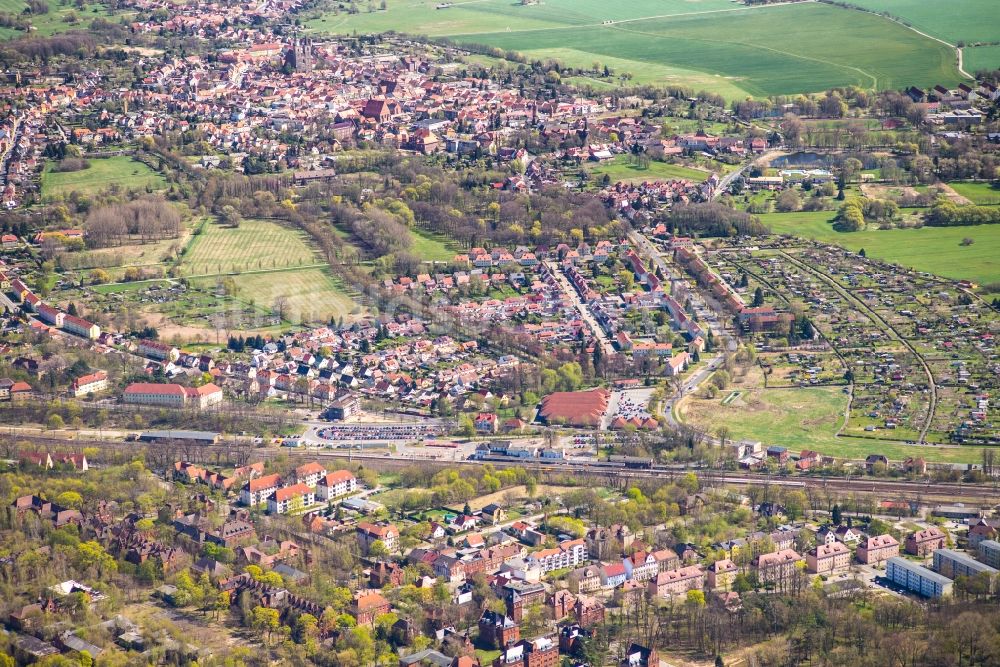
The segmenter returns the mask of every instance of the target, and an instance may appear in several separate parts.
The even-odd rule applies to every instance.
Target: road
[[[724,361],[723,355],[719,355],[709,360],[707,364],[685,379],[678,392],[670,400],[665,403],[663,411],[670,426],[675,428],[681,425],[676,419],[673,410],[674,406],[684,397],[692,393],[718,369]]]
[[[587,305],[565,275],[555,261],[549,261],[545,264],[559,285],[562,292],[571,300],[582,319],[591,330],[601,347],[602,352],[606,358],[614,356],[616,352],[609,337],[593,315]]]
[[[0,192],[7,186],[8,178],[10,157],[20,140],[23,122],[21,117],[15,117],[10,135],[10,140],[2,154],[0,154]]]

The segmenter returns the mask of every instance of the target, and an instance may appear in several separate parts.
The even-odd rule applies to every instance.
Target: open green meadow
[[[915,229],[871,230],[847,233],[834,230],[832,225],[833,213],[826,211],[815,212],[773,213],[758,216],[774,233],[792,235],[838,245],[853,251],[864,249],[868,256],[954,279],[968,279],[982,284],[1000,281],[1000,225],[948,227],[926,227]],[[964,238],[972,238],[973,244],[966,246],[960,245]]]
[[[693,169],[687,167],[654,160],[649,162],[648,167],[642,168],[629,162],[630,155],[616,155],[612,160],[599,164],[595,162],[591,170],[592,178],[599,178],[606,175],[614,182],[622,181],[629,182],[637,182],[659,180],[686,179],[698,183],[703,182],[710,176],[710,172]]]
[[[387,11],[329,14],[307,24],[309,28],[338,34],[383,32],[391,30],[433,36],[534,29],[599,24],[606,20],[627,20],[711,11],[734,10],[734,5],[727,0],[633,0],[621,3],[608,3],[601,0],[549,0],[533,6],[521,6],[514,0],[479,0],[475,2],[459,2],[446,9],[435,9],[443,0],[387,0]]]
[[[308,24],[314,30],[336,33],[396,31],[449,37],[458,42],[481,44],[522,53],[529,58],[555,58],[571,66],[591,68],[595,62],[611,66],[619,74],[630,71],[634,81],[645,83],[676,83],[714,91],[731,98],[747,95],[790,94],[853,84],[868,88],[898,88],[907,85],[955,84],[961,80],[953,49],[873,14],[814,3],[746,8],[723,0],[642,0],[613,4],[592,0],[549,0],[538,5],[520,6],[505,0],[480,0],[436,11],[436,2],[390,2],[387,12],[329,15]]]
[[[952,182],[947,184],[956,192],[969,200],[974,204],[982,206],[1000,205],[1000,188],[991,183],[983,182]]]
[[[965,70],[971,73],[983,70],[992,70],[1000,68],[1000,46],[994,45],[992,46],[986,46],[968,47],[963,49],[963,66]]]
[[[861,459],[872,453],[881,453],[893,460],[921,456],[930,461],[964,463],[981,461],[981,447],[938,447],[907,445],[899,441],[835,436],[847,406],[847,396],[841,388],[764,389],[760,388],[727,404],[722,403],[729,394],[724,393],[712,400],[692,395],[681,404],[682,420],[714,433],[722,426],[729,430],[728,437],[737,440],[743,439],[784,446],[796,453],[804,449],[811,449],[826,455],[840,458]]]
[[[954,44],[960,41],[969,42],[988,42],[1000,40],[1000,23],[997,19],[998,6],[995,0],[848,0],[849,3],[875,12],[885,12],[904,21],[916,29]]]
[[[147,189],[158,190],[166,187],[166,182],[162,176],[143,163],[126,156],[89,159],[89,168],[72,172],[56,172],[51,170],[53,164],[48,162],[41,176],[41,185],[43,200],[49,200],[67,195],[74,191],[87,195],[94,194],[113,185],[126,189]]]
[[[50,0],[48,13],[27,17],[34,29],[30,34],[34,36],[48,36],[73,30],[87,30],[90,23],[96,18],[113,19],[106,5],[94,2],[87,2],[79,7],[70,2],[60,2]],[[0,0],[0,13],[22,14],[27,5],[23,0]],[[0,39],[10,39],[25,36],[25,32],[9,28],[0,28]]]

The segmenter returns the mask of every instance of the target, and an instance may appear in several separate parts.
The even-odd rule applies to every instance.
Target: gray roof
[[[183,430],[157,430],[143,432],[140,436],[141,440],[152,439],[167,439],[190,440],[215,440],[220,434],[215,432]]]
[[[433,649],[425,649],[407,656],[403,656],[399,658],[400,665],[407,667],[426,661],[431,664],[440,667],[450,667],[453,661],[451,658]]]
[[[887,560],[887,564],[891,564],[906,570],[923,578],[942,585],[952,584],[952,580],[922,565],[905,559],[901,557],[894,557]]]
[[[961,564],[971,570],[980,573],[986,573],[993,575],[1000,573],[998,570],[976,560],[967,554],[950,549],[939,549],[934,551],[934,556],[946,558]]]

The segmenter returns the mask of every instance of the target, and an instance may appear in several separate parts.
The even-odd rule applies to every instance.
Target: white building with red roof
[[[106,372],[102,370],[98,370],[93,373],[82,376],[78,378],[72,383],[71,390],[75,397],[79,397],[98,393],[108,388],[108,376]]]
[[[316,495],[319,500],[326,501],[352,493],[357,490],[358,486],[355,476],[349,470],[339,470],[329,473],[320,479],[316,486]]]

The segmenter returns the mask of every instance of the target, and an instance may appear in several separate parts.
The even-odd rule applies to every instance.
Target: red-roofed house
[[[93,373],[79,377],[72,383],[71,390],[75,397],[85,396],[89,394],[95,394],[108,388],[108,376],[106,372],[102,370],[98,370]]]
[[[272,474],[252,479],[247,482],[241,490],[240,499],[241,504],[249,506],[256,506],[268,500],[277,490],[281,479],[279,474]]]

